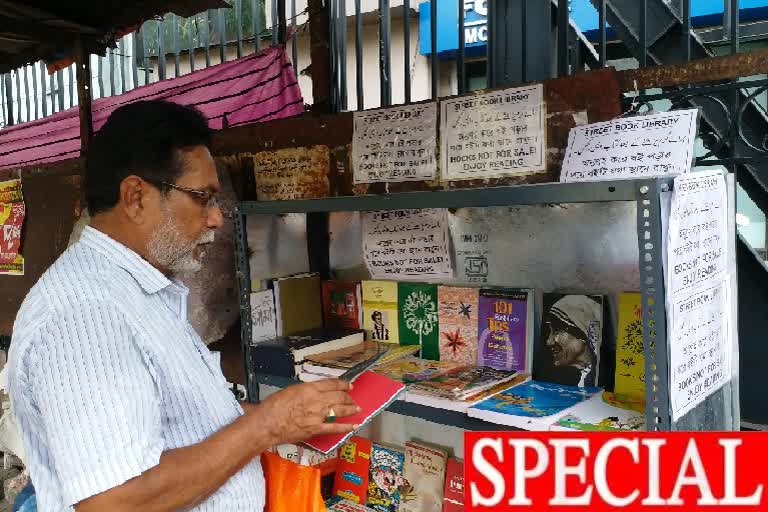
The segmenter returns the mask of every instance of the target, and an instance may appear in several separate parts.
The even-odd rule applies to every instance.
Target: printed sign
[[[21,180],[0,181],[0,274],[13,275],[24,275],[24,260],[19,252],[22,228],[25,215],[25,205],[23,200],[22,185]]]
[[[656,176],[671,176],[688,172],[693,161],[694,147],[697,131],[697,109],[690,109],[643,116],[624,118],[582,126],[571,129],[561,175],[561,182],[577,182],[628,179]]]
[[[702,171],[676,177],[669,221],[666,279],[667,286],[670,354],[670,385],[672,417],[675,422],[727,382],[731,375],[731,339],[729,335],[730,321],[729,317],[731,296],[727,267],[728,257],[728,235],[727,190],[723,174],[719,171]]]
[[[328,197],[330,193],[329,178],[329,150],[327,146],[314,146],[282,149],[274,151],[263,151],[253,155],[257,197],[259,201],[303,199]]]
[[[457,98],[441,102],[441,161],[444,180],[482,179],[510,175],[523,175],[546,170],[546,121],[542,84],[527,87],[510,89],[473,96]]]
[[[453,271],[449,252],[447,211],[443,209],[410,209],[406,210],[380,211],[363,213],[363,246],[366,265],[373,279],[419,280],[453,278]]]
[[[422,104],[354,113],[354,130],[352,156],[355,183],[393,182],[431,180],[435,179],[437,171],[436,151],[437,131],[437,103]]]

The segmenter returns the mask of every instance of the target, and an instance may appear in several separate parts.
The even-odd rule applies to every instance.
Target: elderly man
[[[229,389],[217,361],[186,320],[187,289],[172,277],[175,273],[200,268],[200,257],[224,219],[216,197],[220,186],[209,146],[211,138],[206,119],[195,109],[161,101],[144,101],[118,108],[95,136],[87,157],[86,191],[91,221],[79,240],[62,255],[31,290],[17,316],[9,362],[9,391],[19,424],[40,511],[222,511],[261,511],[266,494],[258,455],[273,445],[301,441],[317,434],[349,432],[356,426],[325,421],[331,408],[341,418],[359,411],[347,393],[349,385],[336,379],[289,387],[256,405],[240,405]]]

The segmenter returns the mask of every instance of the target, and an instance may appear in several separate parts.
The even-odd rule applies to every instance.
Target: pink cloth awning
[[[211,128],[222,129],[225,115],[228,126],[267,121],[297,115],[304,112],[303,98],[289,60],[282,47],[273,47],[243,58],[213,66],[186,75],[149,84],[119,95],[95,100],[92,105],[94,131],[98,130],[115,108],[132,102],[148,99],[163,99],[197,107],[208,117]],[[45,118],[5,128],[0,130],[0,169],[42,164],[77,157],[80,151],[80,134],[78,106]]]

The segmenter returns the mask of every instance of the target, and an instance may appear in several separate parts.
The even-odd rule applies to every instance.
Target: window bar
[[[641,67],[646,67],[647,65],[648,44],[647,21],[647,0],[641,0],[640,4],[640,48],[641,52],[639,61]]]
[[[41,61],[39,64],[39,71],[41,94],[41,98],[42,116],[46,118],[48,114],[47,93],[46,81],[45,78],[46,70],[44,62]]]
[[[296,26],[296,0],[291,0],[291,25],[293,33],[291,39],[291,46],[292,62],[294,74],[297,78],[298,74],[298,51],[297,47]]]
[[[224,10],[220,7],[217,11],[217,16],[219,36],[219,48],[220,62],[222,63],[226,61],[226,28]]]
[[[56,79],[58,87],[57,90],[58,96],[59,110],[64,110],[64,81],[63,70],[58,70],[56,73]]]
[[[437,0],[430,1],[430,37],[431,59],[431,98],[435,101],[438,97],[439,73],[439,61],[437,53]]]
[[[493,87],[495,84],[494,76],[495,70],[494,54],[495,48],[494,39],[495,39],[493,27],[494,27],[495,7],[495,0],[487,0],[487,33],[486,56],[486,60],[487,64],[486,69],[486,79],[488,87]]]
[[[179,22],[177,16],[174,14],[172,12],[169,21],[171,25],[172,33],[172,41],[174,56],[174,77],[178,77],[180,74],[180,61],[178,29]]]
[[[126,46],[124,37],[118,40],[118,55],[120,74],[120,92],[121,94],[125,93],[128,88],[127,85],[127,73],[125,65],[126,54],[125,50]],[[76,68],[73,68],[73,75],[75,74]]]
[[[363,66],[363,56],[362,33],[361,4],[361,0],[354,0],[355,4],[355,41],[356,63],[356,84],[357,110],[361,111],[364,110]],[[406,92],[410,93],[410,83],[406,81]]]
[[[164,29],[162,20],[156,22],[157,29],[158,35],[158,75],[160,81],[166,79],[166,52],[164,34]]]
[[[279,23],[278,18],[278,0],[271,0],[271,34],[272,46],[276,46],[279,40],[278,37],[278,27]]]
[[[49,86],[51,97],[51,114],[52,114],[58,111],[57,103],[58,97],[56,91],[55,78],[53,73],[48,75],[49,82]]]
[[[243,35],[241,19],[242,0],[236,0],[234,6],[234,12],[237,44],[236,49],[236,54],[238,59],[243,56]]]
[[[277,9],[278,7],[277,16],[277,44],[285,44],[287,41],[287,25],[286,4],[285,0],[277,0]]]
[[[26,66],[22,66],[20,69],[23,73],[23,79],[25,98],[25,119],[27,122],[31,120],[30,107],[30,92],[29,83]]]
[[[558,76],[565,76],[570,74],[569,51],[569,23],[568,0],[558,0],[557,24],[558,36]]]
[[[740,16],[738,0],[730,0],[730,48],[732,56],[739,53],[740,25]]]
[[[683,31],[682,36],[683,56],[684,62],[689,62],[691,59],[691,0],[682,0]]]
[[[74,79],[75,65],[73,64],[66,69],[68,75],[67,79],[69,87],[68,93],[69,99],[69,107],[75,106],[75,93],[74,95],[75,84]]]
[[[411,64],[410,33],[410,0],[404,0],[403,11],[403,46],[404,50],[403,54],[404,72],[404,101],[406,104],[411,102],[411,72],[410,68]]]
[[[599,61],[600,67],[605,67],[607,60],[607,37],[606,14],[606,0],[600,0],[599,7]],[[689,0],[683,0],[684,4]]]
[[[108,51],[109,80],[110,86],[110,96],[113,96],[117,94],[115,82],[115,71],[114,52],[114,48],[110,48],[106,51]]]
[[[34,65],[30,65],[31,78],[32,88],[32,92],[34,108],[34,118],[39,120],[40,116],[40,102],[38,94],[38,77],[35,71]]]
[[[205,64],[206,68],[210,66],[210,10],[207,10],[204,14],[204,18],[203,23],[204,27],[204,31],[202,31],[204,39],[204,44]]]
[[[330,108],[332,112],[339,112],[339,102],[338,57],[338,46],[336,36],[337,27],[336,18],[337,13],[336,8],[337,0],[327,0],[328,24],[328,36],[330,60],[329,65],[330,99],[329,97]]]
[[[6,126],[10,126],[14,124],[13,112],[12,107],[12,93],[11,76],[10,72],[0,76],[4,84],[4,94],[2,100],[5,116],[6,122]]]
[[[347,73],[346,69],[347,57],[347,47],[346,43],[347,39],[346,20],[346,0],[337,0],[338,14],[338,24],[339,28],[337,33],[337,37],[339,42],[339,66],[340,88],[340,109],[343,111],[347,110],[348,106]],[[296,46],[296,40],[294,34],[294,40],[293,47],[295,52]],[[295,0],[291,2],[295,5]]]
[[[150,64],[148,53],[148,46],[146,36],[147,30],[142,30],[142,37],[141,41],[142,51],[141,49],[142,62],[144,66],[145,85],[150,83],[150,72],[149,68]],[[144,26],[148,29],[149,27],[146,23]]]
[[[458,94],[464,94],[466,91],[466,79],[465,74],[466,70],[465,57],[465,6],[464,0],[458,0],[458,32],[457,30],[458,42],[457,69]]]
[[[260,49],[260,44],[261,36],[260,38],[261,26],[261,8],[259,0],[251,0],[252,20],[252,29],[254,41],[254,52],[258,52]]]
[[[390,35],[390,5],[389,0],[379,0],[379,32],[380,42],[379,46],[380,74],[380,85],[381,89],[380,93],[381,105],[383,107],[390,106],[392,102],[391,97],[391,58]]]
[[[19,69],[14,70],[15,80],[15,92],[16,100],[15,102],[17,107],[16,112],[15,118],[17,123],[22,123],[21,106],[22,106],[20,97],[21,93],[21,81],[20,76]]]
[[[7,125],[6,110],[5,104],[4,85],[4,75],[0,74],[0,116],[1,118],[0,127]]]
[[[193,31],[196,27],[196,16],[187,19],[187,43],[189,54],[189,62],[190,72],[195,72],[195,53],[194,36]]]
[[[130,59],[131,63],[131,67],[133,84],[133,88],[139,87],[137,58],[139,54],[138,47],[139,49],[138,39],[140,36],[140,31],[137,31],[132,34],[131,41],[132,51],[132,55]]]

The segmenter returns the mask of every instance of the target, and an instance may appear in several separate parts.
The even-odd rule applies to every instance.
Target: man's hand
[[[254,419],[258,418],[262,425],[268,427],[274,438],[278,440],[277,444],[301,442],[316,435],[347,433],[354,430],[359,426],[340,422],[327,423],[326,420],[332,408],[337,418],[344,418],[357,413],[360,409],[348,394],[350,383],[337,379],[327,379],[320,381],[293,385],[271,395],[261,403],[258,411],[254,411]]]

